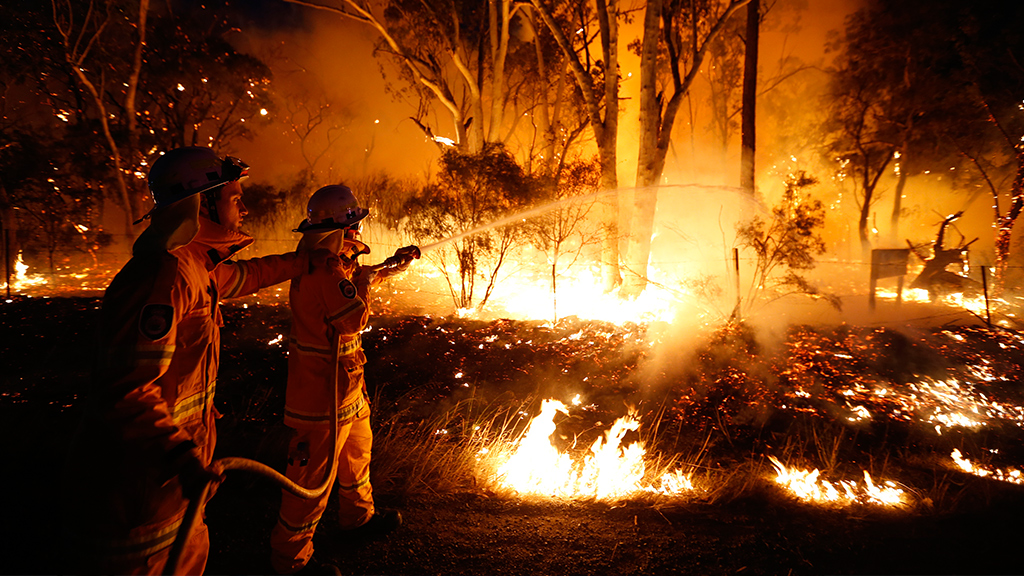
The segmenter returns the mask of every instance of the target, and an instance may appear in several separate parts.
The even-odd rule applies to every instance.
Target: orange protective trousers
[[[336,448],[336,464],[330,471],[330,484],[336,483],[339,503],[338,522],[343,529],[355,528],[367,522],[374,512],[369,473],[372,439],[368,404],[363,408],[354,420],[339,426]],[[313,537],[317,524],[326,508],[331,489],[327,489],[318,499],[303,499],[283,491],[279,520],[271,532],[272,566],[279,574],[290,574],[302,569],[313,554]],[[331,444],[331,431],[320,429],[295,429],[289,447],[289,457],[286,473],[287,477],[303,487],[313,488],[321,484],[328,467]]]

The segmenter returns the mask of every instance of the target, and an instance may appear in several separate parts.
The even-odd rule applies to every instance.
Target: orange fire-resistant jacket
[[[71,458],[71,471],[77,470],[81,520],[91,533],[79,535],[120,571],[134,562],[153,564],[153,555],[165,554],[175,536],[187,503],[182,497],[176,476],[183,455],[193,449],[207,466],[211,461],[216,440],[215,419],[219,416],[213,403],[219,359],[220,299],[242,296],[299,275],[309,269],[308,255],[296,253],[235,262],[226,259],[253,242],[251,237],[228,229],[202,217],[199,235],[189,244],[170,252],[135,253],[111,283],[104,296],[99,360],[95,375],[96,393]]]
[[[339,420],[343,422],[355,416],[365,405],[362,368],[367,360],[361,345],[360,333],[366,325],[369,315],[368,283],[357,264],[342,265],[339,259],[331,259],[324,266],[316,267],[312,272],[293,279],[290,288],[290,300],[292,312],[292,328],[289,341],[288,376],[284,423],[295,429],[329,428],[333,391],[328,386],[332,378],[333,336],[340,336],[338,388]]]
[[[322,266],[314,267],[310,273],[293,279],[290,288],[290,301],[292,313],[292,327],[289,340],[288,377],[284,422],[288,426],[298,429],[329,429],[332,391],[327,385],[332,377],[333,337],[337,334],[340,338],[338,387],[339,421],[343,423],[355,416],[366,405],[363,367],[366,361],[360,336],[368,321],[370,310],[369,286],[379,283],[401,270],[383,270],[374,274],[366,274],[358,263],[342,264],[341,259],[330,259]],[[347,245],[358,241],[346,240]]]

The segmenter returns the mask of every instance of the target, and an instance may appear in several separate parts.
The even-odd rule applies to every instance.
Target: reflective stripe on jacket
[[[252,243],[252,238],[200,217],[200,232],[190,244],[172,251],[137,252],[112,281],[104,295],[94,392],[80,433],[76,438],[69,461],[68,491],[77,516],[68,523],[83,522],[82,537],[115,554],[145,557],[172,544],[170,523],[179,518],[187,503],[181,496],[175,468],[181,456],[195,448],[206,465],[211,462],[216,440],[215,419],[219,416],[213,404],[219,360],[220,298],[242,296],[299,275],[309,267],[307,255],[294,253],[231,263],[227,258]]]
[[[330,387],[332,377],[333,351],[332,339],[336,334],[340,339],[338,382],[339,420],[343,423],[353,418],[365,406],[363,368],[366,361],[359,334],[365,327],[369,316],[368,287],[364,282],[360,287],[353,283],[353,275],[359,271],[358,263],[342,267],[337,259],[292,280],[289,294],[292,313],[292,327],[289,342],[288,375],[284,424],[297,429],[329,428],[330,422],[330,404],[333,393]]]

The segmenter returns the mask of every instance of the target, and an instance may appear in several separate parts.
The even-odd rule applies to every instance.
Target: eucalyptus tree
[[[992,201],[996,276],[1000,289],[1004,288],[1009,266],[1014,228],[1024,209],[1024,109],[1021,96],[1024,92],[1024,35],[1016,26],[1007,26],[1007,22],[1020,22],[1024,17],[1024,6],[1020,3],[1005,4],[987,1],[955,6],[956,19],[948,19],[960,63],[965,94],[973,104],[974,120],[949,126],[960,150],[975,168],[991,194]]]
[[[290,3],[328,12],[370,27],[379,36],[378,52],[391,57],[397,62],[406,86],[419,96],[420,106],[414,119],[427,136],[442,146],[451,145],[470,154],[479,151],[485,143],[497,142],[504,120],[505,64],[508,52],[513,5],[510,0],[501,0],[485,3],[469,0],[340,0],[331,4],[301,0],[284,0]],[[446,110],[451,125],[444,127],[432,126],[427,119],[434,103]],[[490,105],[485,116],[485,103]],[[453,133],[454,139],[444,136]]]
[[[653,225],[657,204],[657,187],[661,179],[676,117],[680,108],[717,36],[724,30],[731,18],[750,0],[649,0],[646,5],[640,49],[640,138],[636,184],[630,229],[627,262],[630,272],[623,291],[626,296],[637,296],[646,286]]]
[[[499,270],[526,230],[519,220],[502,226],[488,226],[494,222],[528,206],[535,200],[536,188],[529,175],[524,172],[512,155],[499,144],[488,144],[478,153],[470,154],[451,149],[442,154],[438,178],[420,190],[405,206],[408,219],[405,227],[417,241],[452,239],[429,254],[447,282],[453,302],[457,308],[483,307],[487,302],[497,282]],[[477,281],[482,278],[486,281],[483,297],[478,300]],[[457,272],[450,272],[450,264],[455,264]],[[462,234],[474,230],[478,233]]]
[[[140,211],[134,184],[127,178],[132,172],[133,143],[138,142],[137,98],[141,76],[150,0],[127,1],[105,0],[60,1],[52,0],[52,23],[59,36],[66,69],[77,84],[77,88],[85,91],[91,101],[90,117],[98,123],[112,161],[113,177],[117,187],[117,202],[124,212],[126,233],[132,235],[132,223]],[[128,135],[126,139],[117,138],[121,129]]]
[[[146,156],[174,147],[196,145],[230,150],[235,142],[252,138],[261,126],[268,123],[275,110],[271,87],[272,75],[268,66],[258,57],[238,51],[229,39],[235,31],[226,5],[212,4],[156,13],[154,28],[149,35],[144,82],[142,88],[139,120],[147,137]]]
[[[619,56],[619,23],[628,13],[620,9],[617,0],[595,0],[593,9],[588,1],[550,2],[543,0],[531,0],[532,8],[551,34],[563,55],[582,98],[591,130],[597,146],[600,169],[601,190],[612,191],[618,190],[617,154],[620,106],[619,99],[620,79]],[[602,282],[605,291],[611,291],[621,283],[619,263],[619,201],[616,193],[601,202],[599,217],[602,223],[601,258]]]
[[[857,229],[865,257],[871,247],[868,233],[871,208],[879,199],[884,176],[891,170],[897,175],[889,232],[892,242],[898,239],[900,217],[907,178],[912,175],[956,163],[952,141],[943,135],[949,125],[963,120],[972,107],[964,101],[962,92],[948,89],[949,82],[957,82],[957,57],[949,38],[952,31],[945,22],[949,15],[937,16],[932,3],[877,0],[849,17],[844,30],[830,46],[839,52],[832,73],[825,152],[831,160],[838,162],[838,172],[856,182],[859,213]]]

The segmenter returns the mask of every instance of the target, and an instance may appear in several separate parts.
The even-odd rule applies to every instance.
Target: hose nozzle
[[[418,246],[412,245],[397,249],[393,256],[389,257],[383,262],[369,268],[374,272],[387,269],[400,268],[408,265],[415,259],[421,258],[421,251]]]

